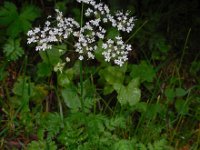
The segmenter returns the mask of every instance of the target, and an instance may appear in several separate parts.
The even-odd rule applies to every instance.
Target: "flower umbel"
[[[110,60],[114,60],[114,63],[120,66],[122,66],[128,59],[128,52],[132,50],[131,47],[131,45],[127,44],[124,43],[122,39],[122,37],[118,36],[117,35],[114,40],[110,39],[107,40],[106,43],[103,44],[102,47],[105,51],[103,51],[102,55],[104,56],[105,60],[105,61],[110,62]]]
[[[108,38],[106,29],[104,28],[110,25],[111,28],[116,28],[119,32],[125,32],[129,33],[133,30],[135,19],[134,17],[129,17],[129,12],[124,13],[120,11],[117,12],[112,15],[109,8],[106,4],[102,3],[97,3],[93,0],[77,0],[77,2],[89,5],[84,14],[87,19],[84,25],[81,26],[79,23],[72,18],[67,18],[63,16],[63,13],[56,9],[56,20],[53,22],[51,22],[52,18],[51,16],[48,17],[43,27],[37,27],[27,32],[28,38],[27,44],[36,43],[36,51],[44,50],[52,48],[53,44],[63,43],[71,37],[73,38],[74,51],[78,53],[78,60],[91,59],[95,59],[95,54],[94,52],[100,49],[98,42],[103,41],[102,47],[104,51],[103,50],[102,54],[107,62],[113,62],[121,67],[128,59],[128,53],[132,50],[131,45],[127,44],[123,41],[123,38],[119,35],[113,38]],[[70,58],[65,60],[69,62]],[[56,67],[55,71],[56,70],[61,70]],[[88,21],[88,17],[92,18]]]
[[[70,18],[64,18],[62,12],[56,9],[57,16],[56,18],[56,22],[55,26],[51,26],[51,22],[47,20],[44,25],[43,29],[36,27],[35,29],[28,31],[27,35],[29,36],[27,44],[33,43],[37,43],[36,50],[36,51],[50,49],[52,48],[52,43],[57,42],[62,42],[63,40],[68,38],[70,34],[74,31],[75,28],[79,28],[80,27],[78,23],[74,19]]]

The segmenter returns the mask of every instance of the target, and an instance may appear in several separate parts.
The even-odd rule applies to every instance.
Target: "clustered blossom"
[[[129,12],[124,13],[119,11],[119,13],[118,11],[115,15],[117,22],[116,20],[116,25],[118,29],[118,30],[123,31],[128,33],[131,32],[134,26],[134,21],[135,21],[134,17],[130,17],[129,19]]]
[[[97,46],[95,44],[96,40],[99,39],[104,39],[104,35],[106,32],[106,30],[99,25],[100,21],[100,19],[96,19],[94,20],[90,20],[90,21],[86,23],[86,25],[82,27],[80,31],[74,33],[73,35],[78,38],[77,43],[73,46],[75,46],[75,51],[79,53],[79,59],[82,60],[84,59],[84,56],[82,55],[86,54],[89,59],[94,59],[95,57],[93,53],[97,48]]]
[[[120,31],[127,32],[127,33],[131,32],[134,26],[135,17],[129,17],[129,13],[128,11],[124,13],[120,11],[117,11],[114,15],[114,16],[110,14],[110,12],[109,8],[106,4],[102,3],[96,4],[96,2],[92,0],[85,2],[85,0],[84,0],[80,2],[83,2],[89,4],[94,8],[88,8],[85,13],[85,16],[89,17],[93,15],[96,16],[99,14],[103,17],[102,18],[103,23],[111,22],[112,26],[115,27]]]
[[[122,37],[118,36],[113,39],[107,39],[107,32],[105,28],[107,25],[111,25],[113,27],[118,29],[118,31],[130,33],[134,27],[135,17],[129,17],[129,12],[125,12],[118,11],[113,16],[110,12],[109,8],[106,4],[102,3],[97,3],[93,0],[77,0],[77,2],[87,4],[89,7],[86,9],[85,14],[86,17],[91,17],[92,19],[87,21],[84,25],[80,24],[72,18],[65,18],[62,13],[56,9],[56,22],[52,23],[48,20],[52,18],[50,15],[43,28],[39,27],[35,28],[27,33],[28,37],[28,44],[37,43],[36,51],[42,50],[51,49],[54,43],[58,42],[61,43],[65,40],[72,36],[74,37],[74,48],[78,55],[78,60],[89,59],[94,59],[95,57],[94,52],[100,48],[97,46],[97,42],[100,40],[104,42],[102,45],[103,50],[102,54],[107,62],[113,61],[116,65],[122,66],[128,59],[128,53],[132,50],[131,45],[127,44],[123,41]],[[67,56],[66,60],[67,62],[71,60]]]
[[[51,26],[51,22],[47,20],[43,29],[39,28],[41,27],[36,27],[35,29],[28,31],[27,35],[29,36],[27,44],[33,43],[37,43],[36,50],[36,51],[50,49],[52,48],[52,43],[55,42],[62,42],[63,39],[67,39],[72,32],[73,32],[75,28],[79,28],[80,27],[78,23],[72,18],[64,18],[62,12],[56,9],[57,16],[56,19],[56,24]],[[50,16],[47,18],[51,18]]]
[[[128,55],[129,51],[131,51],[132,50],[131,45],[127,44],[124,43],[122,39],[122,37],[118,36],[113,39],[115,40],[109,39],[107,40],[106,43],[103,44],[102,47],[105,51],[103,51],[102,55],[104,56],[105,60],[105,61],[110,62],[110,60],[114,60],[114,63],[120,66],[122,66],[128,59]]]
[[[88,4],[94,1],[92,0],[77,0],[77,2],[81,3],[82,2]]]

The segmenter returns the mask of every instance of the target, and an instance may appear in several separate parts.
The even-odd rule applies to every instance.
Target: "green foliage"
[[[155,34],[155,36],[154,34],[150,40],[149,45],[149,46],[152,51],[152,59],[158,60],[162,60],[166,59],[167,53],[171,48],[172,47],[168,44],[167,43],[166,39],[161,35]]]
[[[50,50],[34,53],[32,48],[27,49],[25,34],[31,28],[32,24],[40,15],[40,8],[46,8],[36,1],[24,4],[20,1],[4,2],[0,7],[0,36],[2,40],[0,46],[2,50],[0,56],[0,138],[0,149],[10,149],[47,150],[65,149],[76,150],[168,150],[187,148],[197,150],[199,145],[200,100],[199,95],[200,87],[199,70],[200,66],[197,39],[199,22],[194,13],[188,20],[186,12],[196,12],[197,8],[196,0],[190,3],[183,2],[170,4],[166,1],[154,3],[150,0],[140,2],[132,1],[122,2],[109,1],[110,4],[115,4],[117,8],[129,7],[138,14],[134,33],[130,40],[134,50],[129,56],[131,60],[122,67],[113,66],[103,61],[101,51],[104,40],[98,42],[96,55],[97,61],[83,62],[83,74],[81,74],[79,61],[75,61],[77,56],[72,52],[74,42],[67,42],[55,46]],[[48,0],[49,9],[44,9],[45,15],[50,14],[54,7],[66,12],[67,16],[75,15],[77,22],[81,20],[81,10],[72,0],[58,1]],[[66,50],[72,57],[71,62],[66,63],[62,72],[53,72],[55,66],[66,58]],[[106,35],[109,39],[122,34],[113,28],[109,28]],[[191,28],[191,34],[188,38],[188,42],[183,41],[189,28]],[[19,59],[24,55],[28,55],[28,61],[22,66],[26,60]],[[83,97],[83,106],[80,104]],[[73,14],[68,13],[72,9]],[[80,76],[84,78],[80,82]],[[181,61],[179,56],[184,57]],[[40,18],[42,22],[45,18]],[[177,20],[182,20],[180,24]],[[189,26],[184,24],[189,22]],[[80,90],[83,85],[83,91]],[[140,26],[145,22],[144,26]]]
[[[194,60],[191,65],[190,70],[190,71],[192,74],[192,75],[196,76],[200,70],[200,61],[198,61]]]
[[[43,62],[39,63],[37,65],[38,70],[37,71],[37,75],[40,77],[50,76],[52,71],[52,67],[47,63]]]
[[[33,89],[34,91],[34,83],[31,83],[29,78],[23,77],[19,77],[17,81],[18,82],[15,82],[13,89],[13,93],[17,96],[22,98],[22,100],[20,99],[18,99],[19,104],[20,103],[27,102],[34,94]],[[17,102],[16,100],[15,102]]]
[[[176,89],[170,88],[166,88],[165,93],[166,96],[169,101],[171,101],[175,98],[182,97],[186,95],[187,94],[187,90],[186,92],[183,88],[174,88]]]
[[[59,62],[61,54],[60,56],[60,54],[58,49],[50,49],[52,50],[45,51],[41,51],[40,54],[41,58],[43,59],[44,63],[51,65],[55,65]]]
[[[61,127],[62,121],[60,115],[56,113],[50,113],[48,114],[43,116],[39,122],[38,120],[38,125],[39,123],[40,127],[38,131],[38,138],[41,140],[43,140],[45,135],[45,132],[47,132],[47,136],[46,138],[48,142],[52,140],[55,136],[56,135],[59,133]]]
[[[189,111],[189,105],[188,105],[186,100],[181,99],[177,99],[179,100],[176,100],[175,107],[177,111],[178,112],[180,113],[178,114],[184,115],[188,113]]]
[[[110,67],[106,67],[106,68],[99,71],[99,74],[101,78],[100,79],[101,82],[106,82],[104,89],[104,94],[106,95],[112,93],[114,90],[113,86],[116,84],[121,84],[119,85],[123,84],[125,75],[125,71],[124,71],[125,69],[114,66],[108,66]]]
[[[108,121],[106,123],[106,127],[111,131],[112,131],[119,127],[119,128],[124,129],[126,128],[126,121],[125,117],[121,115],[116,115],[118,116],[113,117]]]
[[[4,45],[3,52],[4,52],[6,57],[7,57],[7,59],[14,61],[20,58],[24,53],[24,51],[20,44],[20,39],[8,39],[7,43]]]
[[[124,72],[121,68],[114,66],[111,66],[107,67],[104,69],[100,71],[99,70],[99,75],[104,78],[107,83],[111,85],[113,85],[117,83],[122,84],[124,79]]]
[[[164,150],[171,149],[171,148],[166,146],[166,140],[162,139],[157,141],[156,141],[153,143],[149,143],[146,145],[145,145],[141,143],[138,144],[138,149],[141,150]]]
[[[32,141],[32,142],[28,144],[27,150],[36,150],[36,149],[40,150],[38,149],[43,150],[47,150],[45,149],[52,150],[56,150],[57,148],[56,144],[54,143],[56,142],[48,142],[48,143],[44,141]]]
[[[11,37],[17,37],[21,32],[26,33],[31,27],[31,22],[35,20],[36,18],[40,16],[40,10],[36,7],[32,5],[27,5],[23,7],[20,11],[20,14],[17,9],[17,8],[14,3],[9,2],[5,2],[3,7],[2,5],[1,9],[0,7],[0,24],[6,26],[7,26],[7,35]]]
[[[76,89],[72,86],[69,86],[62,90],[62,92],[61,92],[65,103],[69,108],[73,109],[77,109],[81,107],[81,103]]]
[[[140,78],[141,82],[145,82],[143,81],[149,82],[153,82],[153,80],[155,76],[155,71],[153,67],[154,66],[152,66],[145,61],[140,61],[142,62],[138,65],[131,65],[131,71],[130,76],[134,78]]]
[[[140,101],[141,93],[140,89],[139,88],[139,80],[137,77],[136,79],[132,79],[128,85],[126,86],[119,84],[116,83],[114,86],[114,87],[118,94],[117,98],[121,105],[125,105],[127,104],[131,106],[133,106]]]
[[[134,140],[127,140],[121,139],[123,140],[120,140],[114,144],[113,149],[114,150],[135,150],[136,141]]]

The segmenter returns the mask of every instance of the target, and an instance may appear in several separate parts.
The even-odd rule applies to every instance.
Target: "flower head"
[[[73,36],[73,41],[70,43],[73,43],[75,52],[79,54],[77,58],[80,60],[89,59],[95,59],[95,53],[99,48],[98,41],[105,41],[102,45],[103,50],[102,54],[107,62],[113,61],[116,65],[122,66],[128,59],[128,53],[132,50],[131,45],[125,43],[120,35],[112,39],[107,38],[107,32],[105,28],[110,25],[115,28],[120,32],[125,32],[129,33],[133,30],[135,19],[134,17],[129,17],[129,12],[125,12],[119,11],[112,15],[108,6],[102,2],[98,3],[93,0],[77,0],[77,2],[86,4],[89,6],[84,13],[86,18],[91,17],[91,19],[86,19],[86,23],[80,26],[79,23],[72,18],[68,18],[64,17],[62,12],[57,9],[55,10],[56,14],[56,19],[53,23],[51,22],[52,18],[51,16],[47,17],[47,21],[45,22],[43,27],[37,27],[27,32],[28,39],[27,43],[29,44],[33,43],[37,43],[36,50],[38,51],[42,50],[51,49],[54,43],[62,43],[68,39]],[[60,70],[62,65],[58,64],[55,70]],[[71,60],[67,56],[66,60],[67,62]]]
[[[109,39],[107,40],[106,43],[103,44],[102,47],[104,50],[102,53],[103,57],[104,55],[105,61],[110,62],[112,59],[114,62],[114,63],[120,66],[122,66],[128,59],[128,51],[129,51],[133,50],[131,49],[131,45],[127,44],[124,43],[122,39],[122,37],[118,36],[113,39],[115,40]]]

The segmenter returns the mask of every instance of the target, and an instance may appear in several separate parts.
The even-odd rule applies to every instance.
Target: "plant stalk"
[[[83,63],[80,59],[79,68],[80,66],[80,96],[81,108],[84,113],[84,107],[83,92]],[[80,24],[82,29],[83,21],[83,15],[84,11],[83,13],[84,9],[84,5],[82,1],[81,14],[81,21]]]

